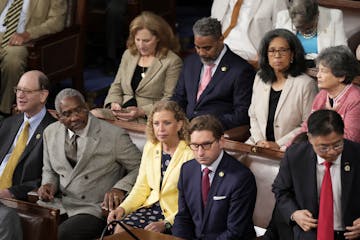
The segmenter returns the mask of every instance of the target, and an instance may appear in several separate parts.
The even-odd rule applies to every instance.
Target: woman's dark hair
[[[266,33],[262,40],[260,44],[259,51],[259,61],[260,69],[258,73],[261,79],[265,82],[275,82],[277,79],[275,73],[273,69],[269,64],[268,50],[270,42],[274,39],[278,37],[282,38],[286,40],[289,46],[290,50],[293,55],[293,58],[288,68],[284,72],[285,78],[289,75],[295,77],[300,75],[305,72],[306,68],[305,63],[304,50],[300,42],[297,37],[293,33],[288,30],[284,29],[275,29]]]
[[[337,112],[332,110],[323,109],[314,112],[309,116],[308,121],[308,133],[312,135],[313,136],[325,136],[330,134],[333,132],[342,135],[344,134],[344,123],[341,117]]]
[[[332,73],[335,77],[345,77],[343,84],[350,84],[356,76],[360,74],[360,64],[354,55],[347,46],[341,45],[343,46],[339,46],[329,47],[321,51],[316,60],[316,64],[318,65],[320,64],[330,69]]]

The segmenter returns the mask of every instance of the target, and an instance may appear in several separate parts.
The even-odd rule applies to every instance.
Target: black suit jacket
[[[255,233],[252,218],[255,205],[257,189],[254,176],[251,171],[238,161],[225,153],[217,169],[212,182],[205,210],[202,206],[201,187],[201,177],[202,179],[201,165],[194,159],[183,164],[180,175],[178,184],[179,192],[179,207],[172,230],[173,235],[186,239],[222,240],[229,239],[254,239]]]
[[[187,117],[191,119],[197,116],[207,114],[211,114],[219,118],[225,129],[233,128],[245,124],[249,124],[248,109],[251,101],[252,89],[255,73],[253,67],[245,60],[234,53],[228,48],[221,60],[209,84],[203,92],[198,101],[197,98],[198,87],[200,79],[200,75],[203,65],[198,55],[194,54],[190,56],[185,60],[172,100],[176,101],[186,112]]]
[[[43,131],[48,125],[56,120],[47,112],[46,114],[31,138],[18,162],[13,175],[13,186],[9,188],[10,192],[18,199],[26,199],[28,192],[40,186],[43,162]],[[0,165],[9,150],[23,121],[24,117],[22,113],[5,119],[0,124]]]
[[[289,225],[294,224],[293,231],[295,240],[301,239],[316,240],[316,229],[306,232],[302,231],[299,226],[291,222],[290,217],[295,210],[306,209],[310,211],[314,218],[318,219],[319,207],[318,193],[316,175],[316,170],[317,158],[312,146],[309,142],[304,142],[290,147],[286,152],[284,158],[281,162],[280,169],[273,185],[273,189],[277,202],[277,206],[284,221],[286,221]],[[345,226],[352,226],[354,220],[360,217],[360,144],[345,140],[341,160],[341,194],[342,218]]]

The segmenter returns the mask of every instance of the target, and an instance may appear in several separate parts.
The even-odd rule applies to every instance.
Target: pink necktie
[[[202,194],[203,206],[205,206],[207,200],[210,187],[209,174],[211,171],[210,169],[206,168],[204,168],[202,178]]]
[[[333,200],[332,183],[331,181],[330,168],[333,163],[325,161],[324,163],[325,167],[325,172],[322,183],[321,188],[320,196],[319,215],[317,233],[317,240],[334,240],[334,225]]]
[[[211,76],[212,70],[212,69],[215,65],[216,64],[213,64],[209,65],[205,65],[205,71],[202,78],[200,83],[199,86],[197,96],[197,100],[198,100],[200,96],[205,89],[206,87],[209,83],[211,79],[212,75]]]

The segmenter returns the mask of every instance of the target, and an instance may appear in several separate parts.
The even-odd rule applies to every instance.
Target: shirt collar
[[[218,157],[210,166],[202,165],[201,166],[201,170],[202,172],[205,168],[209,168],[207,169],[211,170],[212,173],[215,173],[219,164],[220,164],[220,162],[224,154],[224,152],[222,149]]]
[[[332,162],[333,165],[340,165],[341,161],[341,158],[342,154],[340,153],[335,161]],[[322,165],[326,160],[318,155],[317,156],[317,163],[320,165]]]
[[[44,117],[46,113],[46,109],[44,106],[38,113],[33,116],[29,118],[30,117],[27,117],[25,113],[23,114],[24,118],[24,124],[27,120],[29,122],[30,128],[32,128],[36,126],[37,127],[40,123]]]

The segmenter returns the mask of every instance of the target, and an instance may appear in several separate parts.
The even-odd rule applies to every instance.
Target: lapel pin
[[[226,66],[222,66],[221,69],[222,72],[226,72],[227,71],[227,67]]]
[[[345,162],[344,170],[347,172],[351,172],[349,171],[351,170],[349,162]]]
[[[38,133],[36,136],[36,139],[40,139],[41,138],[41,134]]]
[[[220,171],[218,175],[220,176],[218,177],[223,177],[225,175],[223,171]]]

